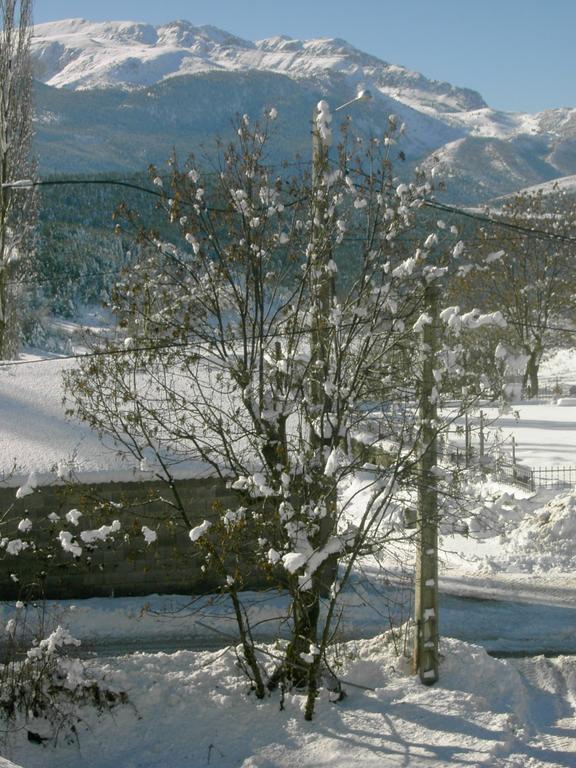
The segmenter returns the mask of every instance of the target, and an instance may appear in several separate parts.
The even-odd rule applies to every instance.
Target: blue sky
[[[127,19],[157,24],[177,19],[186,19],[197,25],[212,24],[242,37],[252,40],[279,34],[302,38],[326,36],[343,38],[357,47],[390,62],[406,66],[427,76],[478,90],[493,108],[517,111],[534,111],[563,106],[576,107],[575,77],[573,55],[576,32],[576,0],[202,0],[97,0],[35,0],[35,19],[37,23],[79,16],[90,20]]]

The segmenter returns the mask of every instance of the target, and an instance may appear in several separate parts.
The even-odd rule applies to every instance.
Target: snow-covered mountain
[[[538,184],[523,191],[526,193],[533,193],[531,194],[541,193],[545,195],[549,195],[564,194],[576,197],[576,175],[571,175],[549,182]]]
[[[354,111],[355,120],[366,127],[384,125],[387,115],[394,112],[407,126],[406,146],[402,147],[412,164],[422,163],[446,179],[452,199],[481,200],[576,172],[576,109],[557,109],[533,115],[500,112],[490,109],[477,92],[437,81],[366,54],[340,39],[297,40],[282,36],[251,42],[210,26],[197,27],[183,20],[159,26],[130,22],[93,23],[78,18],[36,26],[32,45],[37,79],[46,86],[38,88],[37,132],[41,164],[46,170],[128,169],[162,161],[173,147],[186,152],[217,133],[225,133],[235,112],[257,112],[270,105],[280,106],[286,121],[283,151],[304,150],[309,146],[309,115],[319,96],[346,102],[360,85],[370,88],[375,97],[372,105]]]
[[[325,38],[302,41],[280,36],[255,42],[247,41],[211,26],[196,27],[186,21],[177,21],[157,27],[131,22],[90,23],[81,18],[37,25],[32,50],[37,63],[37,77],[48,85],[78,89],[92,88],[149,86],[170,77],[201,73],[214,70],[227,71],[259,70],[284,74],[296,79],[320,75],[327,71],[344,74],[357,81],[370,80],[384,94],[402,100],[416,109],[430,107],[435,111],[454,111],[478,109],[486,106],[479,94],[471,90],[457,88],[447,83],[428,80],[421,75],[364,53],[342,40]]]

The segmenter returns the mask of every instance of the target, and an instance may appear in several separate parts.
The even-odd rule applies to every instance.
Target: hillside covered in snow
[[[320,97],[337,104],[348,101],[360,86],[371,89],[373,102],[353,111],[360,131],[367,133],[380,130],[391,113],[407,126],[401,149],[407,157],[409,170],[419,163],[447,182],[449,198],[473,203],[576,173],[576,109],[560,108],[533,115],[493,111],[475,91],[434,80],[361,51],[340,39],[296,40],[283,35],[259,41],[245,40],[212,26],[197,27],[184,20],[159,26],[119,21],[100,23],[71,19],[36,26],[33,47],[37,83],[37,144],[43,173],[141,170],[151,162],[162,163],[174,147],[183,155],[211,142],[216,134],[226,136],[235,113],[260,116],[265,108],[274,105],[283,117],[277,153],[286,158],[295,153],[309,154],[309,123],[312,109]]]

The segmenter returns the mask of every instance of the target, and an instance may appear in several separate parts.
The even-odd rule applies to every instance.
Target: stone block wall
[[[0,514],[10,510],[0,528],[3,537],[38,543],[41,551],[24,550],[16,557],[0,549],[0,593],[3,599],[30,599],[42,596],[53,599],[138,595],[157,593],[197,594],[216,590],[221,583],[211,574],[202,572],[200,555],[188,536],[189,528],[222,513],[226,508],[238,506],[238,499],[222,480],[212,478],[177,481],[177,491],[183,501],[190,526],[169,505],[171,490],[166,484],[157,482],[106,483],[89,485],[57,485],[39,488],[32,494],[16,500],[14,488],[0,488]],[[121,530],[110,542],[97,544],[92,551],[76,536],[83,551],[79,559],[63,550],[58,537],[63,529],[73,534],[111,524],[114,519],[120,520]],[[263,574],[255,572],[250,565],[250,537],[247,533],[245,561],[242,569],[246,586],[252,588],[269,584]],[[147,546],[141,531],[142,524],[158,532],[158,540]],[[77,528],[64,517],[72,509],[79,509],[83,513]],[[27,517],[33,522],[30,533],[20,533],[17,528],[19,521]],[[52,513],[58,514],[59,520],[53,523],[47,517]]]

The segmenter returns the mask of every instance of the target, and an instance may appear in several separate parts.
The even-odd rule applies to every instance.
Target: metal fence
[[[534,468],[523,464],[502,461],[497,463],[497,474],[502,481],[528,489],[533,490],[539,487],[555,489],[568,488],[576,485],[576,466],[570,465],[559,465],[539,467]]]
[[[533,483],[533,487],[563,488],[576,485],[576,466],[568,465],[559,465],[557,466],[537,467],[532,469]]]
[[[511,462],[503,461],[497,462],[497,473],[499,480],[531,490],[535,490],[535,485],[534,470],[529,466]]]

